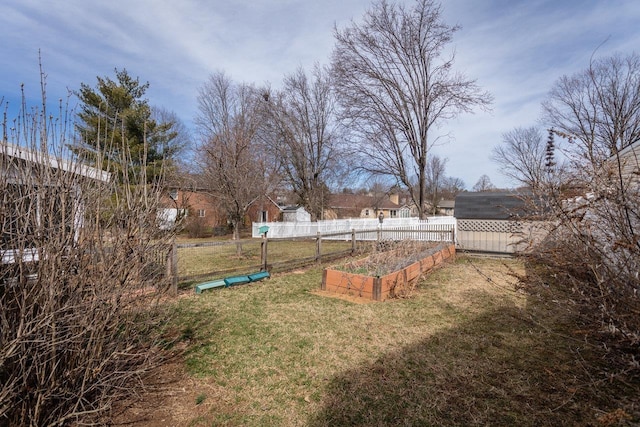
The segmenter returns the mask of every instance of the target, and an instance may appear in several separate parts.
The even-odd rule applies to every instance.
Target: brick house
[[[171,227],[180,216],[184,216],[184,226],[190,234],[198,235],[209,234],[226,234],[229,227],[226,213],[216,198],[204,190],[197,188],[186,190],[173,187],[168,190],[161,203],[163,208],[158,215],[163,227]],[[247,226],[254,222],[280,221],[282,209],[269,196],[261,196],[254,200],[248,209],[243,225]]]
[[[249,225],[253,222],[274,222],[282,220],[282,209],[270,196],[262,196],[253,201],[247,212],[245,219],[245,225]]]
[[[164,195],[161,203],[162,209],[158,215],[162,223],[169,227],[180,217],[184,217],[185,224],[185,228],[197,228],[203,231],[194,234],[200,234],[208,231],[226,229],[227,225],[227,220],[226,215],[215,198],[211,195],[201,189],[195,188],[187,190],[173,187],[169,189],[166,195]]]

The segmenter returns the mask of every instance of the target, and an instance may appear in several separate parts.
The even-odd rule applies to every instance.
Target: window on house
[[[366,209],[365,212],[365,216],[369,216],[369,209]]]
[[[396,218],[397,216],[397,210],[390,210],[390,217],[392,218]]]
[[[201,217],[202,218],[206,216],[206,210],[202,209],[198,209],[198,217]]]
[[[176,201],[178,198],[178,193],[177,189],[171,189],[169,192],[169,196],[172,200]]]
[[[268,212],[266,211],[261,211],[260,218],[260,222],[267,222],[268,220]]]

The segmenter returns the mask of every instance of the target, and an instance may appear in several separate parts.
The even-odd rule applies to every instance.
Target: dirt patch
[[[184,371],[184,360],[175,360],[158,368],[158,369],[146,379],[146,388],[139,397],[129,402],[124,402],[114,410],[115,416],[110,425],[117,426],[133,425],[143,427],[169,427],[193,425],[193,420],[208,413],[214,400],[222,396],[222,390],[209,384],[205,381],[191,377]]]

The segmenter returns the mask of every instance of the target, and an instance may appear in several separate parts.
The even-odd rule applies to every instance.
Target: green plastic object
[[[261,226],[260,228],[259,226],[259,230],[258,228],[260,234],[266,234],[268,232],[269,228],[268,226]]]
[[[196,294],[200,294],[205,290],[219,287],[223,287],[227,285],[226,284],[224,280],[214,280],[216,281],[207,282],[196,286],[195,289]]]
[[[270,273],[267,271],[260,271],[260,272],[249,274],[248,276],[251,282],[253,282],[261,280],[270,277]]]
[[[228,277],[224,279],[224,281],[227,287],[235,285],[245,284],[250,282],[249,276],[245,275],[243,276],[238,276]]]

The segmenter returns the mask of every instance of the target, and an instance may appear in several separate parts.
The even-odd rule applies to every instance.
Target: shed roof
[[[456,196],[455,203],[454,216],[458,219],[482,219],[503,220],[514,219],[523,216],[526,210],[525,194],[516,192],[507,191],[505,192],[463,192]]]

